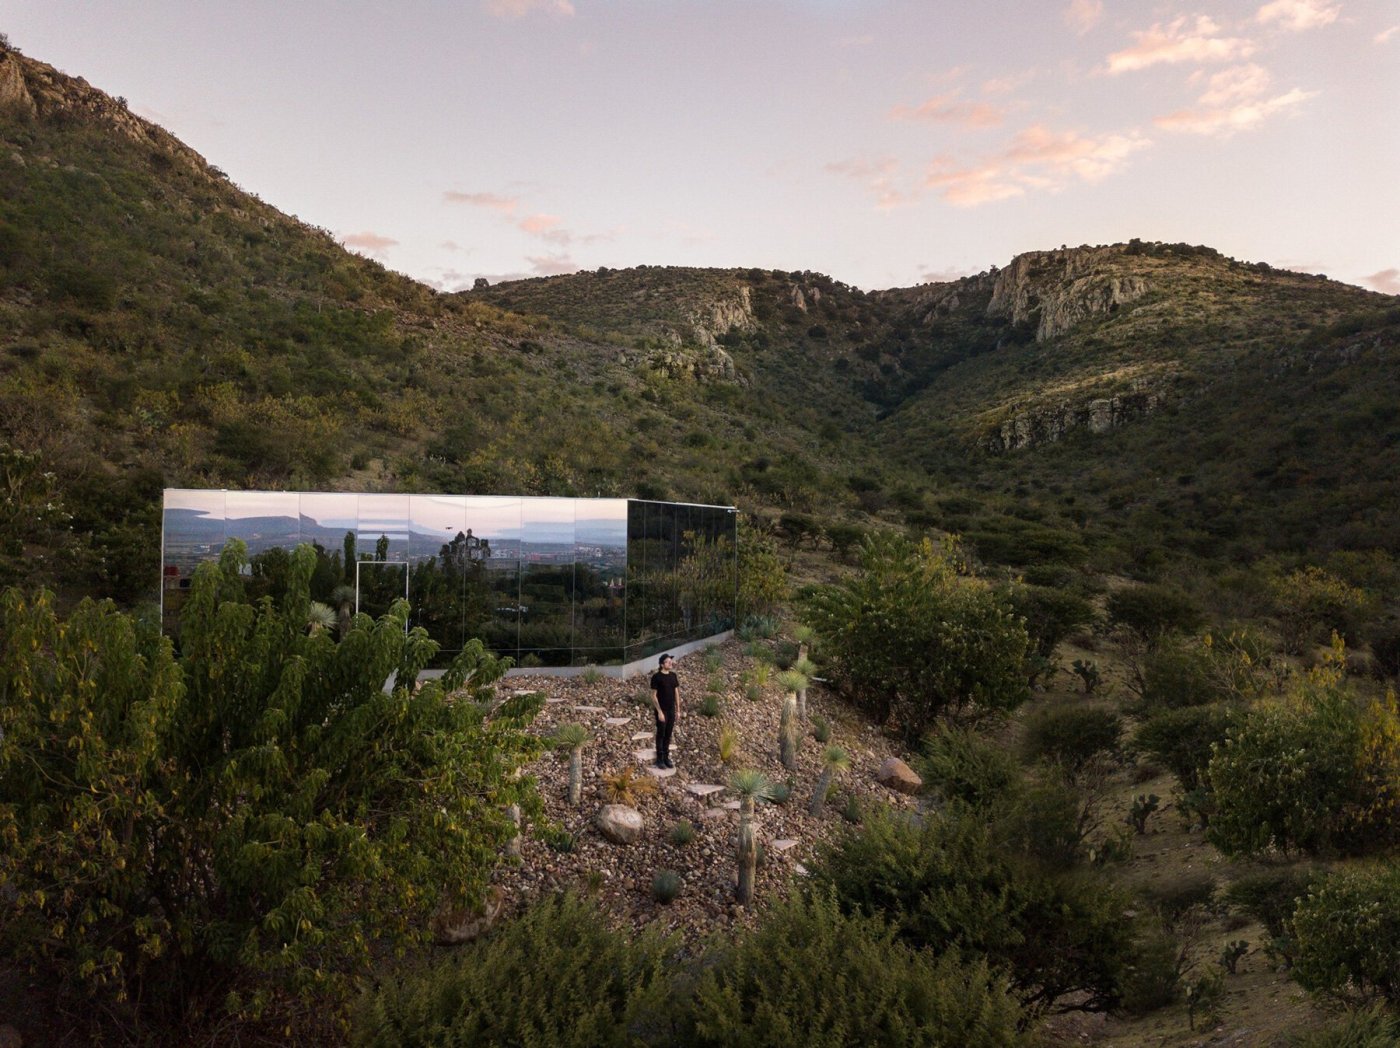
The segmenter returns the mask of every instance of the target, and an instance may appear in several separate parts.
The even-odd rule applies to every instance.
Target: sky
[[[813,270],[868,290],[979,273],[1024,251],[1141,239],[1206,244],[1227,254],[1400,294],[1400,3],[1395,0],[1042,0],[917,0],[0,0],[0,28],[20,50],[117,96],[203,154],[244,189],[390,267],[447,291],[507,279],[640,264]]]

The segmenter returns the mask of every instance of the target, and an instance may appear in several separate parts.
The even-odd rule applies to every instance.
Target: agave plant
[[[582,764],[582,749],[592,739],[592,735],[584,725],[577,723],[569,723],[559,727],[554,734],[553,743],[556,748],[569,750],[568,800],[571,805],[578,806],[581,800]]]
[[[839,746],[826,747],[823,757],[823,770],[814,791],[810,807],[811,816],[818,817],[822,816],[828,791],[835,776],[847,770],[850,766],[850,759],[846,750]]]
[[[758,846],[753,824],[754,809],[756,802],[771,799],[773,784],[763,773],[750,769],[736,771],[729,781],[730,789],[739,796],[740,804],[740,814],[737,855],[739,872],[737,894],[737,900],[740,905],[748,906],[752,903],[757,866]]]

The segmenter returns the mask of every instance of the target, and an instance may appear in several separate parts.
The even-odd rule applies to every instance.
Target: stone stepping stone
[[[709,784],[691,783],[686,785],[685,789],[689,792],[697,796],[702,798],[721,791],[726,788],[721,785]]]
[[[609,717],[604,720],[604,725],[615,726],[625,724],[629,722],[631,718],[629,717]]]
[[[576,705],[572,708],[578,712],[605,712],[605,707],[586,705]]]
[[[567,700],[562,697],[547,697],[545,701],[548,704],[559,704],[564,702]],[[517,695],[530,694],[527,692],[516,692]]]
[[[738,811],[741,806],[741,802],[737,799],[732,801],[726,802],[721,806],[727,810]]]
[[[648,765],[645,770],[650,774],[656,778],[663,779],[671,777],[676,774],[676,769],[672,768],[659,768],[654,765]]]
[[[655,734],[651,732],[640,732],[638,733],[634,733],[631,737],[632,741],[637,741],[653,739]]]
[[[703,820],[709,821],[726,818],[731,813],[726,808],[710,808],[701,813],[700,818]]]
[[[793,868],[795,873],[801,876],[808,876],[810,871],[801,863],[795,863]]]
[[[633,751],[634,758],[638,760],[650,762],[654,760],[656,755],[654,747],[646,749],[637,749]],[[670,750],[671,755],[681,752],[679,748],[673,746]]]
[[[769,846],[772,851],[776,853],[781,853],[797,845],[799,841],[795,839],[776,839],[771,841]]]

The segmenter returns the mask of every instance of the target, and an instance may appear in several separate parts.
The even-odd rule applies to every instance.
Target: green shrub
[[[1389,1014],[1377,1005],[1347,1012],[1343,1016],[1324,1027],[1298,1036],[1289,1042],[1290,1048],[1391,1048],[1400,1043],[1400,1016]]]
[[[1309,566],[1284,575],[1270,578],[1269,588],[1285,651],[1295,655],[1310,644],[1322,642],[1332,631],[1354,640],[1358,624],[1372,608],[1373,600],[1366,592],[1316,566]]]
[[[1297,953],[1292,975],[1305,989],[1330,996],[1363,1001],[1382,1000],[1392,1008],[1400,1004],[1400,865],[1388,861],[1365,867],[1340,870],[1315,883],[1297,905],[1290,922]]]
[[[812,733],[815,740],[819,743],[826,744],[830,739],[832,733],[830,723],[824,718],[820,716],[813,716],[812,721]]]
[[[1175,774],[1183,791],[1190,792],[1199,788],[1212,755],[1212,746],[1223,742],[1231,730],[1237,730],[1244,720],[1244,711],[1237,707],[1223,704],[1209,705],[1167,710],[1154,715],[1139,729],[1134,741],[1138,749],[1159,761]]]
[[[1042,1011],[1069,997],[1088,1010],[1111,1008],[1117,1002],[1123,966],[1131,947],[1131,929],[1122,916],[1128,901],[1094,874],[1051,874],[1008,851],[979,813],[951,811],[920,824],[890,813],[870,816],[860,831],[823,850],[812,871],[813,883],[834,892],[844,911],[885,918],[908,944],[938,953],[954,948],[1008,968],[1015,994],[1032,1013]]]
[[[793,786],[791,782],[784,781],[782,782],[773,782],[770,787],[769,796],[769,802],[776,804],[785,804],[790,798]]]
[[[352,1042],[364,1048],[465,1045],[632,1046],[639,1042],[634,1028],[661,1014],[667,992],[667,960],[673,946],[650,929],[634,936],[611,928],[605,915],[592,903],[571,895],[541,902],[485,940],[458,949],[439,962],[398,973],[360,1001],[354,1016]]]
[[[1033,858],[1053,869],[1066,869],[1080,860],[1084,850],[1084,837],[1090,822],[1086,810],[1087,798],[1064,777],[1051,776],[1018,788],[1014,787],[989,811],[995,836],[1011,852]]]
[[[1029,693],[1021,666],[1028,644],[1024,626],[987,584],[962,574],[956,549],[887,536],[868,538],[860,549],[861,572],[845,581],[816,589],[807,603],[806,618],[822,638],[824,658],[838,687],[880,724],[894,717],[906,738],[917,739],[942,713],[972,707],[990,710],[1012,709]]]
[[[707,692],[701,700],[698,706],[698,711],[703,717],[712,718],[719,716],[721,712],[721,704],[719,696],[712,692]]]
[[[937,789],[947,801],[958,801],[976,808],[986,808],[999,801],[1019,782],[1020,772],[1016,760],[1003,748],[991,742],[970,727],[944,725],[925,736],[920,756],[914,761],[915,769],[927,787]]]
[[[696,837],[696,831],[694,825],[687,819],[679,819],[671,828],[669,836],[672,843],[681,846],[688,844]]]
[[[1142,661],[1142,708],[1148,715],[1163,710],[1256,698],[1272,684],[1268,652],[1257,636],[1246,631],[1216,636],[1208,633],[1204,638],[1162,643]]]
[[[1166,928],[1150,924],[1134,944],[1130,961],[1125,967],[1121,1000],[1121,1009],[1129,1015],[1142,1015],[1167,1006],[1179,999],[1181,991],[1181,976],[1186,957],[1180,945]]]
[[[1123,729],[1122,719],[1115,711],[1099,706],[1063,704],[1040,708],[1027,718],[1025,725],[1024,750],[1028,759],[1045,761],[1061,765],[1072,778],[1097,756],[1117,754]]]
[[[522,731],[542,701],[529,695],[484,713],[506,666],[473,641],[440,681],[415,682],[438,648],[420,629],[405,633],[408,606],[400,601],[380,621],[357,615],[339,643],[325,630],[306,630],[315,552],[305,545],[290,556],[284,598],[243,604],[245,549],[231,541],[218,562],[198,568],[182,617],[180,662],[149,621],[134,620],[106,604],[84,603],[63,623],[45,595],[31,602],[9,591],[0,604],[0,841],[0,937],[18,932],[17,950],[96,991],[154,1008],[170,1005],[257,1012],[279,991],[334,996],[370,966],[370,941],[403,945],[424,938],[439,901],[466,908],[482,901],[498,855],[516,832],[506,806],[537,803],[528,780],[510,774],[539,752],[540,742]],[[224,997],[235,980],[251,989],[247,1000]],[[393,671],[399,683],[391,693],[382,684]]]
[[[683,881],[679,874],[670,870],[660,870],[653,876],[652,887],[652,895],[657,902],[665,905],[675,900],[680,894],[683,887]]]
[[[1342,678],[1343,655],[1339,650],[1327,664],[1316,670],[1287,697],[1258,703],[1215,751],[1206,774],[1217,810],[1208,829],[1208,839],[1228,855],[1254,855],[1274,846],[1286,854],[1294,852],[1316,855],[1359,852],[1395,841],[1400,832],[1400,799],[1393,784],[1400,779],[1400,720],[1393,705],[1363,704],[1348,690]]]
[[[1182,916],[1194,908],[1209,910],[1214,902],[1218,884],[1213,876],[1203,873],[1193,874],[1183,874],[1174,879],[1154,882],[1144,887],[1143,894],[1146,901],[1168,926],[1175,926]]]
[[[1162,585],[1150,584],[1124,588],[1110,595],[1107,602],[1107,611],[1111,622],[1127,629],[1149,645],[1155,644],[1168,633],[1191,631],[1203,623],[1203,614],[1193,599],[1178,588]]]
[[[589,685],[595,685],[601,682],[605,676],[602,670],[594,664],[588,664],[580,675],[583,682]]]
[[[1083,598],[1060,589],[1024,584],[1011,587],[1008,595],[1012,609],[1024,619],[1031,651],[1046,659],[1051,658],[1060,642],[1077,628],[1095,621],[1094,608]]]
[[[1309,886],[1316,876],[1312,871],[1304,869],[1264,870],[1242,876],[1226,889],[1225,900],[1262,924],[1270,937],[1264,949],[1291,968],[1296,951],[1289,923],[1299,899],[1306,895]]]
[[[792,1048],[795,1044],[839,1048],[854,1044],[976,1048],[1000,1048],[1022,1042],[1016,1027],[1021,1013],[1006,993],[1001,979],[981,960],[962,961],[954,952],[937,957],[895,941],[894,932],[879,920],[845,915],[832,900],[819,894],[780,903],[700,976],[679,1042],[699,1046]]]

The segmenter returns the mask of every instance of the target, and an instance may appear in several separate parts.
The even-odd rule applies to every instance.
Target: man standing
[[[669,756],[669,749],[675,725],[680,713],[679,686],[678,677],[673,668],[674,660],[668,653],[660,656],[659,669],[651,678],[652,700],[656,717],[656,757],[655,766],[659,768],[674,768]]]

